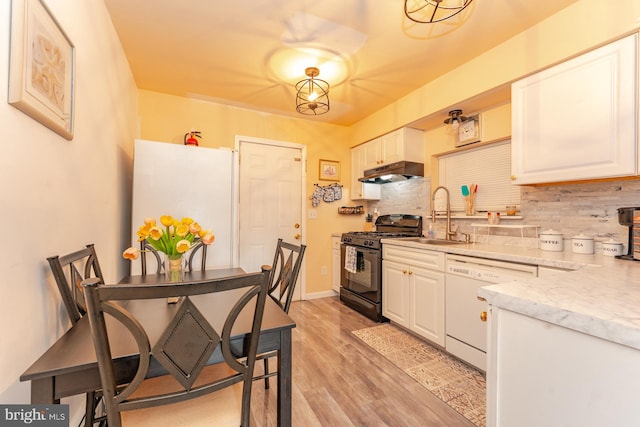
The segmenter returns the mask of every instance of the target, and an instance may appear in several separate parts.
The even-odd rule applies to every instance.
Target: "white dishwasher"
[[[477,298],[477,292],[479,288],[490,284],[505,283],[519,278],[532,277],[537,277],[537,266],[450,254],[446,256],[445,327],[445,347],[448,352],[486,372],[487,327],[486,322],[487,303]]]

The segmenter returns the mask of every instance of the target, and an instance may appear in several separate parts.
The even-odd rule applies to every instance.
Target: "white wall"
[[[67,320],[46,260],[48,256],[74,251],[91,242],[95,243],[106,281],[114,281],[124,275],[127,265],[121,258],[121,252],[127,246],[130,218],[130,183],[133,143],[136,134],[137,90],[127,62],[102,0],[44,0],[76,47],[75,136],[71,142],[66,140],[7,103],[10,14],[10,0],[1,0],[0,5],[0,131],[0,198],[2,205],[0,212],[0,300],[2,304],[0,311],[0,403],[30,403],[29,383],[19,383],[19,375],[67,329]],[[77,415],[81,408],[71,407],[72,418]]]

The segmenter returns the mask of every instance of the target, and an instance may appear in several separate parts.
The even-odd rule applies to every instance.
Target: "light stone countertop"
[[[478,295],[485,298],[492,305],[640,350],[640,262],[618,259],[601,255],[574,254],[570,251],[554,252],[504,245],[470,244],[436,245],[403,241],[399,239],[383,239],[382,243],[433,250],[442,252],[565,269],[576,271],[552,273],[539,278],[520,279],[502,284],[490,285],[479,289]]]

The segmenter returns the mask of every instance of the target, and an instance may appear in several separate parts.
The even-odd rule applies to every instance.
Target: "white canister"
[[[539,239],[539,246],[541,250],[550,251],[563,251],[563,237],[561,233],[557,231],[549,229],[541,232]]]
[[[585,254],[594,254],[594,240],[592,237],[582,234],[572,237],[572,250],[574,253]]]
[[[614,257],[616,256],[623,255],[623,244],[619,242],[615,242],[614,240],[609,240],[602,243],[602,255]]]

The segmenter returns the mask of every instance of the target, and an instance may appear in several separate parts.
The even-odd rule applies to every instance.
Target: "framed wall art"
[[[73,139],[74,77],[74,45],[46,6],[41,0],[12,0],[11,11],[11,32],[8,103],[14,106],[59,134],[69,140]]]
[[[319,179],[327,181],[340,181],[340,174],[341,174],[339,161],[327,160],[319,159]]]

